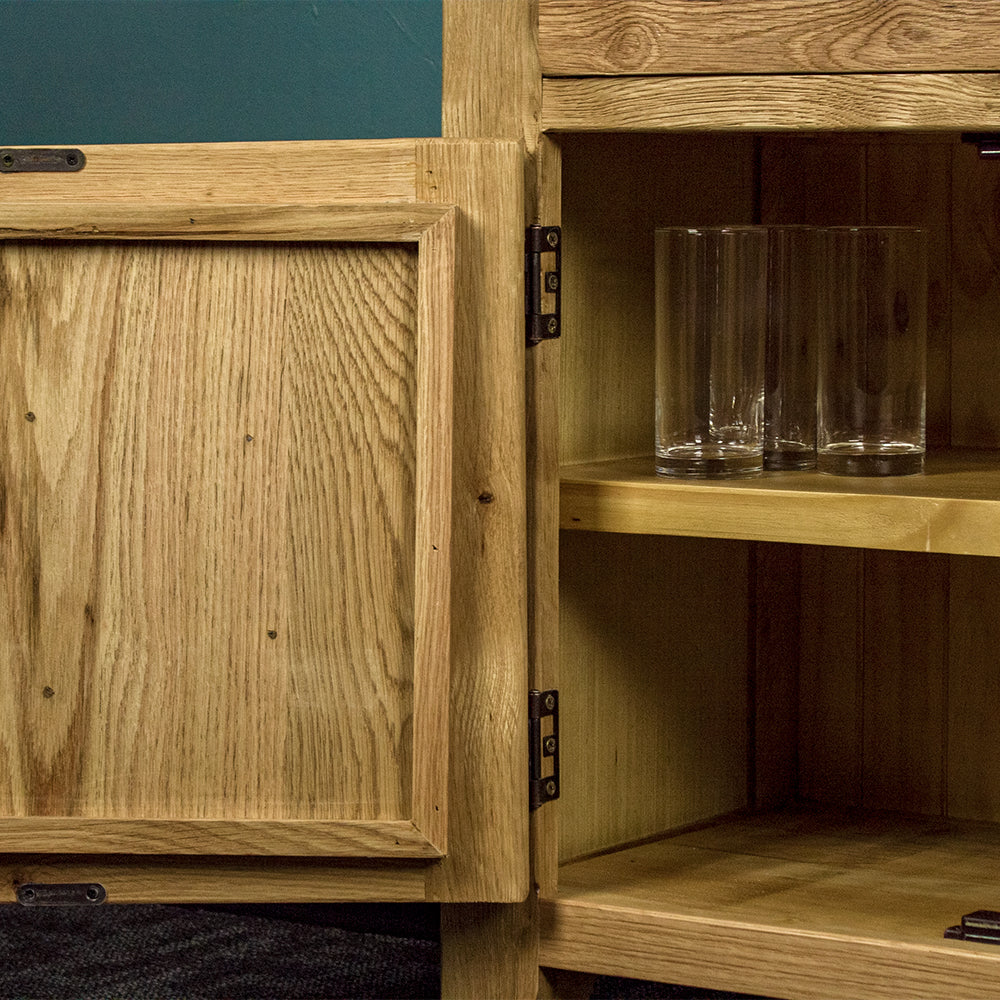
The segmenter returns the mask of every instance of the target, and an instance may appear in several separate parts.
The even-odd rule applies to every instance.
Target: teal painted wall
[[[0,104],[0,145],[317,139],[440,136],[441,90],[441,0],[0,0],[0,61],[4,83]]]

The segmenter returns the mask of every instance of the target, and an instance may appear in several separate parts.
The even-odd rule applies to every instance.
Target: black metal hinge
[[[529,803],[531,811],[559,797],[560,789],[559,752],[558,690],[541,691],[533,690],[529,692]]]
[[[16,901],[27,907],[65,906],[88,906],[99,905],[106,900],[107,894],[103,886],[98,883],[53,884],[48,883],[21,884],[16,890]]]
[[[963,143],[971,143],[977,145],[980,158],[1000,160],[1000,133],[970,133],[963,133],[961,137]]]
[[[946,929],[943,937],[961,940],[995,944],[1000,944],[1000,912],[989,910],[978,910],[963,916],[961,924]]]
[[[525,253],[525,291],[526,339],[529,347],[544,340],[558,338],[561,332],[561,252],[562,240],[560,227],[532,225],[526,230]]]
[[[83,169],[86,163],[86,157],[81,150],[73,148],[6,148],[0,149],[0,173],[39,172],[76,172]]]

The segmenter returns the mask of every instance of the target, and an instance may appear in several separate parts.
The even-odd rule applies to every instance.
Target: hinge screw
[[[546,793],[550,797],[555,795],[557,788],[555,780],[548,780],[545,785]]]
[[[554,694],[550,693],[546,695],[544,704],[548,711],[553,711],[556,703]]]
[[[559,233],[551,229],[546,235],[546,239],[550,246],[554,247],[558,244],[559,240]]]
[[[551,736],[545,739],[544,750],[546,754],[550,756],[555,754],[557,742],[555,736]]]
[[[549,318],[547,325],[548,334],[553,335],[557,332],[558,328],[558,320],[554,318]]]

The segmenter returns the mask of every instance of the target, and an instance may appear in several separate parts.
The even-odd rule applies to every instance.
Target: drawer
[[[995,0],[911,0],[905,3],[881,0],[582,0],[539,0],[539,48],[544,76],[872,72],[932,72],[992,70],[1000,67],[1000,3]]]

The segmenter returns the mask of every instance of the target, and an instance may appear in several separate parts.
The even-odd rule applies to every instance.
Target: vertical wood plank
[[[445,1000],[534,1000],[539,992],[537,895],[533,894],[523,902],[516,904],[444,904],[441,909],[442,964],[441,976],[441,997]]]
[[[820,137],[764,136],[760,141],[760,222],[767,224],[838,225],[861,224],[865,221],[867,162],[865,145],[855,139]]]
[[[863,802],[866,807],[936,815],[945,814],[945,759],[947,722],[948,558],[922,554],[870,551],[865,553]]]
[[[788,802],[796,795],[798,774],[798,739],[801,573],[802,548],[794,545],[758,544],[753,546],[754,642],[754,667],[751,682],[752,741],[750,767],[750,802],[756,808],[776,808]]]
[[[904,138],[881,137],[868,146],[867,223],[873,225],[916,225],[928,228],[928,290],[926,370],[927,386],[926,428],[928,448],[948,446],[951,439],[951,206],[953,141],[908,141]]]
[[[541,97],[541,72],[538,60],[537,31],[537,0],[491,0],[487,3],[464,0],[443,0],[443,64],[442,135],[446,137],[476,137],[523,140],[529,153],[533,153],[538,140]]]
[[[452,676],[449,801],[449,844],[461,845],[427,877],[431,898],[489,898],[506,901],[523,900],[528,892],[527,736],[527,609],[525,403],[523,309],[523,165],[520,145],[512,142],[419,142],[416,182],[418,200],[464,206],[457,220],[453,487]]]
[[[863,599],[863,551],[809,546],[802,551],[802,642],[799,701],[799,791],[803,799],[841,807],[861,804],[863,717],[863,638],[861,630]]]
[[[951,592],[949,638],[950,661],[948,695],[948,755],[947,788],[948,814],[953,817],[1000,822],[1000,762],[990,750],[1000,712],[1000,673],[997,669],[997,650],[1000,646],[1000,610],[997,596],[1000,592],[1000,560],[971,557],[950,557]]]
[[[559,688],[559,382],[561,344],[558,339],[538,344],[526,350],[528,517],[529,685],[536,690]],[[535,810],[531,815],[533,878],[543,896],[553,896],[557,893],[558,837],[559,807],[555,804]],[[561,171],[560,148],[553,140],[542,136],[538,151],[539,189],[538,224],[557,225],[561,222]]]
[[[627,135],[579,135],[562,137],[564,174],[563,191],[565,337],[562,349],[560,437],[563,463],[652,453],[654,409],[654,303],[653,232],[657,226],[752,222],[754,201],[752,140],[745,136]]]
[[[993,159],[980,159],[975,144],[956,144],[954,148],[953,229],[952,237],[953,279],[952,308],[952,443],[959,446],[1000,447],[1000,338],[997,334],[997,318],[1000,313],[1000,165]]]
[[[806,546],[801,553],[800,671],[798,685],[798,792],[804,799],[844,805],[860,802],[863,676],[863,637],[861,633],[863,589],[863,561],[857,552]],[[867,194],[867,142],[857,137],[765,136],[760,139],[760,217],[763,224],[844,225],[865,223]]]

